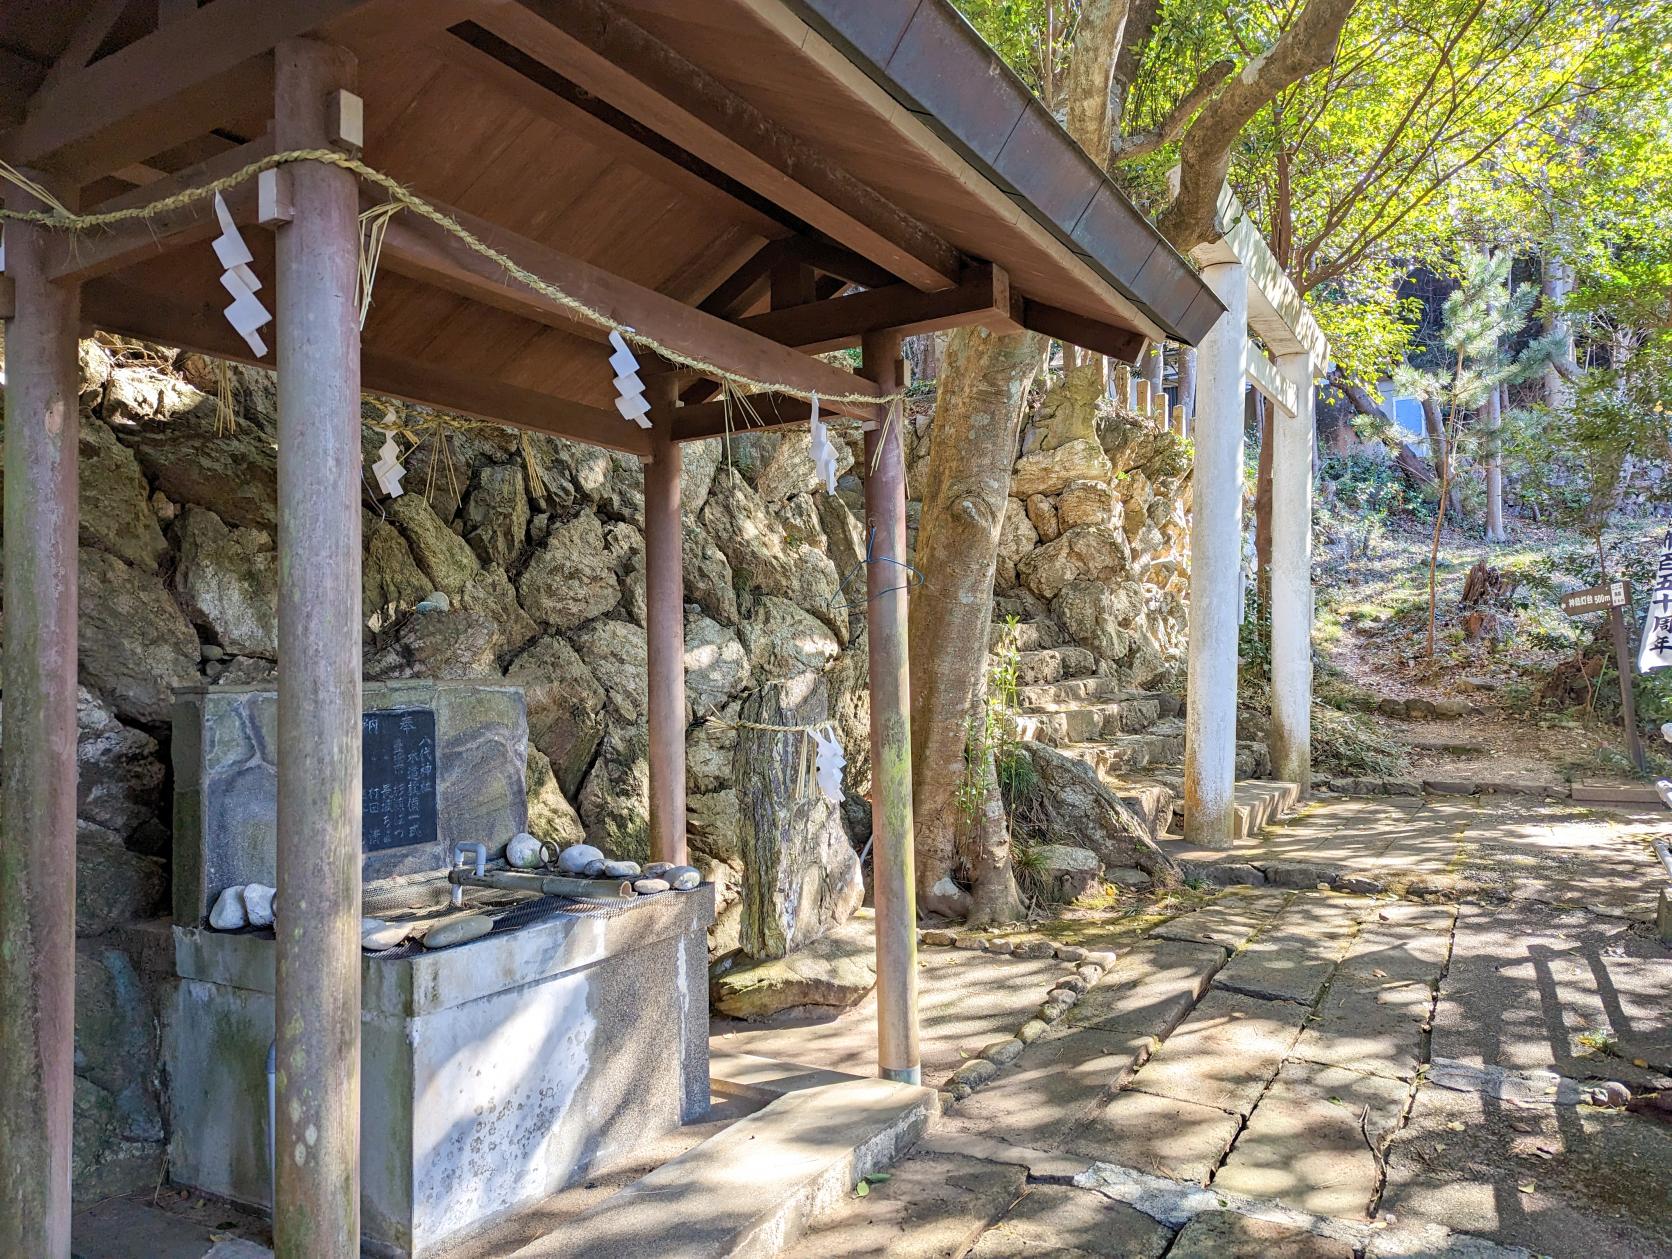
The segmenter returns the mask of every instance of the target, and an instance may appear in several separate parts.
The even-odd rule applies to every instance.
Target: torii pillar
[[[1195,462],[1192,477],[1189,620],[1184,785],[1184,832],[1186,840],[1200,847],[1227,848],[1233,843],[1236,742],[1239,582],[1242,559],[1243,399],[1246,377],[1248,290],[1247,268],[1239,262],[1212,262],[1200,274],[1227,310],[1198,344],[1197,409],[1193,428]]]
[[[1275,778],[1298,784],[1303,794],[1311,790],[1310,717],[1311,712],[1313,595],[1311,575],[1311,532],[1315,398],[1312,355],[1304,352],[1285,355],[1278,360],[1279,371],[1295,389],[1295,415],[1274,414],[1270,432],[1273,443],[1272,474],[1271,619],[1271,707],[1270,750]]]

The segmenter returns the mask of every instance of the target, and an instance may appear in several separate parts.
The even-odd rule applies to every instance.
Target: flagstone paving
[[[1289,823],[1231,851],[1190,859],[1260,877],[1262,886],[1193,891],[1161,905],[1166,921],[1075,918],[1076,938],[1120,954],[1109,974],[988,1084],[949,1110],[895,1178],[834,1209],[793,1253],[908,1256],[1114,1255],[1381,1259],[1396,1256],[1667,1256],[1672,1248],[1672,1124],[1584,1103],[1596,1086],[1614,1080],[1639,1093],[1672,1085],[1672,949],[1654,937],[1650,920],[1660,875],[1647,838],[1668,828],[1666,814],[1507,797],[1315,800]]]

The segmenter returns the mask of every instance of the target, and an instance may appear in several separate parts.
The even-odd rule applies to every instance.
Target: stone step
[[[513,1259],[634,1259],[652,1254],[662,1259],[760,1259],[778,1255],[807,1229],[810,1220],[850,1194],[861,1177],[888,1167],[918,1140],[939,1109],[939,1096],[933,1089],[877,1079],[856,1079],[792,1090],[567,1221],[542,1238],[514,1252]]]
[[[1130,696],[1122,698],[1077,704],[1056,704],[1023,711],[1017,718],[1022,737],[1044,742],[1052,746],[1093,741],[1125,734],[1146,733],[1159,720],[1159,707],[1154,697]]]
[[[1233,838],[1237,843],[1257,834],[1260,830],[1293,812],[1301,802],[1301,790],[1298,784],[1267,779],[1238,781],[1235,785],[1233,801],[1234,813]],[[1182,797],[1175,803],[1175,813],[1181,828],[1184,817],[1184,803]]]
[[[1142,733],[1101,739],[1094,742],[1072,743],[1059,746],[1058,751],[1090,765],[1102,775],[1117,776],[1153,766],[1177,761],[1183,754],[1183,733]]]
[[[1110,776],[1105,781],[1116,795],[1138,818],[1147,830],[1152,840],[1158,840],[1165,832],[1172,821],[1176,792],[1164,783],[1153,781],[1128,781]]]
[[[1075,645],[1019,652],[1016,669],[1018,689],[1030,689],[1036,686],[1058,683],[1063,679],[1076,679],[1094,674],[1096,666],[1095,657],[1086,649]]]
[[[1156,704],[1159,715],[1164,718],[1177,717],[1183,712],[1180,697],[1164,692],[1135,691],[1114,677],[1085,676],[1072,677],[1046,684],[1023,684],[1018,686],[1017,701],[1023,710],[1039,710],[1109,700],[1151,700]]]

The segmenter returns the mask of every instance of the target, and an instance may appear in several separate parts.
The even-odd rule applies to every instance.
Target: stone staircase
[[[1156,838],[1175,826],[1175,814],[1181,811],[1184,724],[1180,697],[1168,693],[1133,690],[1116,679],[1095,675],[1096,660],[1086,648],[1060,644],[1054,625],[1026,621],[1015,627],[1018,645],[1017,678],[1018,723],[1023,738],[1039,741],[1092,766],[1105,783],[1143,820]],[[1270,759],[1264,743],[1245,741],[1237,743],[1236,839],[1241,840],[1294,809],[1300,800],[1296,785],[1269,781]]]

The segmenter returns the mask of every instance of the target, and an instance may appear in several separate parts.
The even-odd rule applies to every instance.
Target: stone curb
[[[1542,798],[1615,799],[1619,797],[1591,796],[1585,793],[1602,789],[1563,782],[1529,782],[1510,780],[1470,779],[1327,778],[1314,781],[1314,790],[1345,796],[1382,796],[1418,798],[1424,795],[1516,795]]]
[[[1072,973],[1052,984],[1042,1005],[1012,1035],[984,1047],[978,1056],[965,1062],[952,1073],[942,1090],[959,1102],[996,1077],[1001,1067],[1016,1061],[1025,1048],[1057,1021],[1111,969],[1118,955],[1113,951],[1093,951],[1079,946],[1055,944],[1043,938],[1017,941],[1006,938],[990,938],[943,929],[920,930],[919,942],[925,946],[958,948],[1032,960],[1057,959],[1072,968]]]

